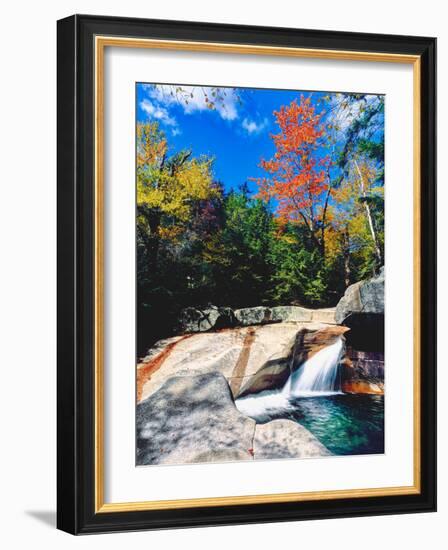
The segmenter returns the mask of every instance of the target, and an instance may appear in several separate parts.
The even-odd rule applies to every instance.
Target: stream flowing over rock
[[[144,399],[159,388],[171,376],[190,376],[198,373],[219,372],[227,379],[232,390],[233,396],[237,396],[241,387],[268,361],[286,362],[294,343],[298,328],[296,324],[275,324],[252,327],[228,329],[215,332],[197,333],[165,340],[158,345],[156,354],[150,352],[137,367],[140,399]],[[158,363],[158,358],[164,353],[162,369]]]
[[[269,389],[282,388],[293,370],[322,348],[333,343],[337,337],[347,332],[349,328],[319,323],[295,323],[291,322],[230,329],[213,332],[190,334],[165,340],[157,343],[137,367],[137,394],[139,402],[158,390],[166,380],[173,376],[187,377],[200,373],[219,372],[225,377],[235,398]]]
[[[234,310],[212,306],[205,309],[189,308],[182,313],[178,335],[157,342],[137,365],[137,461],[138,465],[163,464],[325,456],[331,454],[306,428],[294,421],[283,419],[259,424],[236,408],[234,400],[284,390],[296,371],[316,354],[338,342],[341,350],[336,367],[340,366],[340,387],[346,393],[384,393],[384,357],[381,349],[372,347],[379,338],[370,334],[366,347],[359,347],[359,333],[369,329],[383,331],[384,305],[384,277],[382,272],[378,277],[350,286],[336,308],[312,310],[296,306],[256,307]]]
[[[318,325],[311,324],[307,325],[299,324],[296,329],[294,340],[287,351],[286,349],[281,357],[272,357],[261,366],[256,373],[247,378],[241,386],[238,393],[235,397],[244,397],[251,394],[255,394],[266,390],[281,389],[285,384],[292,372],[298,369],[306,360],[310,358],[322,349],[332,344],[349,329],[345,327]]]

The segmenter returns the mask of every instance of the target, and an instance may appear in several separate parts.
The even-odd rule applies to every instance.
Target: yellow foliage
[[[326,215],[326,221],[328,225],[325,235],[325,249],[329,258],[336,258],[343,250],[368,248],[372,246],[372,241],[365,210],[362,200],[363,196],[374,194],[380,196],[384,195],[384,188],[375,184],[377,177],[377,169],[373,163],[366,159],[358,159],[359,173],[356,169],[351,170],[341,183],[339,187],[332,190],[332,196],[335,206],[329,206]],[[362,178],[361,182],[359,171]]]
[[[157,165],[161,163],[166,155],[167,151],[167,142],[163,134],[160,130],[157,123],[141,123],[137,125],[137,167],[139,168],[148,165]]]
[[[189,154],[185,153],[167,160],[167,142],[163,133],[159,128],[157,123],[138,124],[137,131],[137,205],[151,208],[169,216],[172,220],[169,227],[159,227],[159,234],[173,239],[181,230],[175,228],[174,224],[188,221],[191,216],[191,210],[194,202],[212,198],[217,195],[217,189],[213,186],[212,165],[213,160],[206,157],[190,158]]]

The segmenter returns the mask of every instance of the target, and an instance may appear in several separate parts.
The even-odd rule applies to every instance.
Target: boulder
[[[274,323],[288,322],[305,323],[313,322],[318,323],[335,324],[335,308],[327,308],[314,310],[298,306],[277,306],[273,307],[259,306],[238,309],[234,311],[230,308],[226,307],[209,306],[205,308],[188,307],[182,310],[178,322],[178,332],[183,333],[205,332],[225,328],[253,326]]]
[[[197,374],[190,377],[173,377],[166,381],[159,390],[137,406],[136,430],[137,440],[137,465],[202,463],[265,459],[303,458],[323,456],[327,456],[331,454],[306,428],[290,420],[275,420],[261,425],[239,412],[235,406],[229,386],[224,377],[220,373]]]
[[[316,310],[304,308],[299,306],[278,306],[270,308],[263,306],[239,309],[234,312],[238,325],[243,326],[257,325],[269,323],[290,322],[318,322],[322,323],[335,324],[335,308],[316,309]]]
[[[343,324],[352,315],[356,313],[361,313],[384,314],[384,268],[381,268],[379,275],[370,279],[361,281],[349,286],[346,290],[344,295],[336,306],[335,319],[338,324]]]
[[[332,454],[323,444],[304,427],[297,423],[286,419],[277,419],[264,424],[257,424],[256,426],[253,447],[254,458],[257,459],[306,458],[328,456]]]
[[[272,321],[285,322],[311,322],[312,320],[313,310],[312,310],[297,306],[278,306],[271,308],[271,317]]]
[[[203,332],[225,328],[232,327],[237,323],[232,309],[227,307],[219,307],[211,305],[205,308],[197,308],[193,307],[185,308],[181,313],[179,318],[178,327],[179,332],[184,333],[190,333]]]
[[[234,312],[238,325],[243,326],[259,325],[262,324],[272,322],[271,316],[272,314],[270,308],[262,306],[258,306],[256,307],[244,308],[235,310]]]
[[[348,287],[344,295],[337,305],[335,315],[335,319],[338,324],[343,324],[351,329],[347,342],[355,349],[366,351],[384,351],[384,268],[381,268],[379,275],[367,280],[360,281]]]
[[[137,434],[137,465],[162,464],[172,464],[243,460],[253,460],[253,439],[255,428],[255,421],[241,414],[235,407],[228,383],[221,374],[215,372],[186,377],[172,377],[165,382],[160,389],[137,406],[136,430]]]

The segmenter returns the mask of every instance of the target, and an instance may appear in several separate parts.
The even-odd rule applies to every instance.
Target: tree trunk
[[[159,229],[161,221],[161,211],[150,209],[144,206],[138,208],[138,214],[144,217],[147,224],[146,228],[142,228],[140,234],[146,253],[147,272],[155,272],[157,266],[160,241],[159,234]],[[147,229],[149,226],[149,232]]]
[[[325,199],[322,217],[321,234],[321,250],[322,258],[325,259],[325,241],[326,219],[326,215],[328,207],[329,200],[332,188],[331,183],[330,175],[328,170],[327,176],[328,182],[328,188],[327,193]]]
[[[314,227],[314,223],[312,219],[308,220],[304,213],[303,212],[299,210],[299,213],[303,220],[310,236],[311,240],[314,242],[316,246],[320,251],[322,254],[322,244],[321,240],[317,237],[316,232]]]
[[[382,257],[381,250],[379,246],[374,226],[369,204],[366,199],[366,193],[364,181],[362,174],[356,159],[354,159],[354,163],[359,176],[361,193],[362,198],[364,199],[363,202],[365,209],[370,231],[374,245],[375,253],[378,263],[378,265],[382,265]]]
[[[344,281],[346,289],[350,284],[351,280],[350,259],[350,238],[349,233],[347,227],[344,233]]]

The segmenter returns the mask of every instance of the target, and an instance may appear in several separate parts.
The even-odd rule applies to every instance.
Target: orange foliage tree
[[[280,133],[271,135],[276,149],[272,159],[261,161],[260,166],[268,173],[268,177],[254,178],[259,188],[259,197],[266,201],[273,199],[276,205],[276,212],[281,223],[298,223],[304,225],[324,256],[325,254],[325,232],[328,203],[331,190],[330,169],[330,156],[322,154],[322,148],[325,144],[327,137],[321,114],[317,113],[311,99],[301,96],[300,103],[296,100],[274,112],[275,119],[280,129]]]

